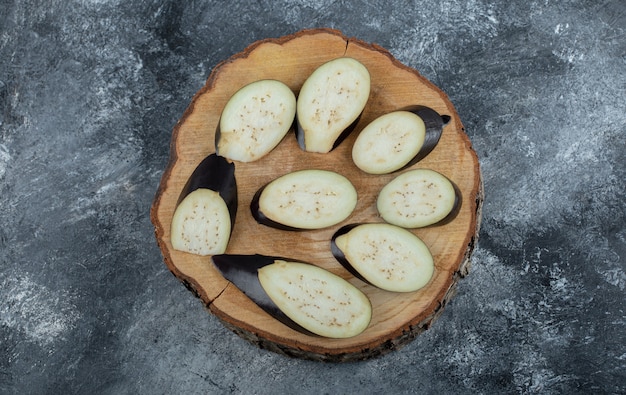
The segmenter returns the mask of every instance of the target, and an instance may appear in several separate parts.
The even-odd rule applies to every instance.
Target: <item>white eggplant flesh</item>
[[[251,204],[251,210],[253,215],[258,222],[266,225],[287,230],[308,230],[325,228],[339,223],[348,218],[355,208],[357,203],[357,191],[351,182],[344,176],[332,171],[313,169],[307,169],[286,174],[274,180],[258,191]]]
[[[279,307],[282,312],[299,325],[311,332],[320,336],[332,338],[347,338],[355,336],[363,332],[368,326],[371,320],[372,310],[370,301],[359,289],[341,277],[314,265],[303,263],[277,260],[273,263],[258,269],[258,278],[263,288],[272,301]]]
[[[381,289],[393,292],[412,292],[423,288],[430,280],[434,272],[434,263],[432,255],[426,244],[418,237],[406,229],[385,223],[370,223],[354,226],[345,233],[340,231],[338,236],[333,238],[334,245],[339,249],[339,253],[333,252],[337,259],[351,272],[356,271],[360,277],[369,283]]]
[[[445,176],[433,170],[427,169],[415,169],[403,173],[395,178],[382,188],[377,198],[377,209],[380,215],[386,222],[406,228],[419,228],[435,224],[443,220],[451,214],[460,201],[457,195],[457,190],[451,181]]]
[[[426,131],[425,124],[421,117],[409,111],[396,111],[382,115],[377,118],[365,127],[359,134],[353,146],[352,157],[355,165],[365,172],[371,174],[387,174],[402,168],[410,162],[420,151],[424,143]]]
[[[342,57],[330,61],[317,68],[305,81],[298,95],[296,117],[298,126],[296,131],[301,148],[308,152],[326,153],[331,151],[351,129],[361,114],[369,98],[371,81],[369,72],[363,64],[355,59],[347,57]]]
[[[229,241],[231,232],[231,217],[226,203],[217,191],[204,188],[199,188],[188,194],[177,207],[172,218],[171,231],[171,244],[174,249],[198,255],[211,255],[220,254],[225,251]]]
[[[281,141],[294,124],[296,105],[296,97],[290,88],[282,82],[275,80],[261,80],[249,84],[238,90],[229,100],[222,111],[216,136],[216,152],[220,155],[229,159],[244,162],[251,162],[262,158],[274,149]]]

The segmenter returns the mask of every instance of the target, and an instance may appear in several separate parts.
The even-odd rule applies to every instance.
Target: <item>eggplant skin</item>
[[[356,336],[368,327],[372,313],[370,301],[361,291],[344,279],[324,269],[309,263],[278,257],[259,255],[235,255],[224,254],[212,256],[212,261],[225,278],[231,282],[260,307],[274,318],[291,328],[307,335],[334,338],[343,338]]]
[[[292,90],[283,82],[276,80],[260,80],[251,83],[241,88],[229,99],[222,112],[215,135],[216,152],[229,159],[244,162],[250,162],[255,161],[265,156],[275,148],[295,123],[296,97]]]
[[[257,254],[248,255],[238,254],[220,254],[211,257],[214,266],[219,270],[223,277],[232,283],[243,293],[268,314],[285,325],[295,330],[308,335],[315,335],[299,325],[282,312],[280,308],[275,304],[262,287],[258,277],[258,270],[263,267],[271,264],[278,260],[283,260],[286,258],[272,256],[268,256]]]
[[[296,113],[296,135],[300,147],[307,152],[328,153],[340,143],[354,127],[364,109],[369,97],[371,85],[371,78],[368,70],[362,63],[355,59],[348,57],[340,57],[325,63],[318,67],[305,81],[298,95]]]
[[[313,169],[308,169],[288,173],[275,179],[258,190],[253,198],[250,206],[253,217],[260,223],[264,225],[284,230],[305,230],[320,229],[335,225],[348,218],[356,206],[358,197],[356,189],[348,179],[340,174],[332,171]]]
[[[339,262],[358,278],[376,287],[393,292],[412,292],[423,288],[430,280],[434,272],[434,263],[432,255],[425,243],[414,234],[403,228],[394,225],[383,223],[366,223],[364,224],[352,224],[341,228],[333,236],[331,242],[332,253]]]
[[[421,105],[410,105],[400,109],[400,111],[406,111],[411,112],[420,117],[424,121],[426,132],[423,144],[417,155],[405,166],[401,169],[405,169],[417,163],[426,157],[437,145],[442,135],[444,126],[448,124],[451,118],[449,115],[441,115],[436,111],[429,107]]]
[[[405,228],[419,228],[437,224],[441,225],[452,220],[460,210],[461,200],[460,192],[454,183],[445,176],[431,169],[413,169],[400,174],[381,189],[377,198],[376,206],[380,216],[388,223]]]

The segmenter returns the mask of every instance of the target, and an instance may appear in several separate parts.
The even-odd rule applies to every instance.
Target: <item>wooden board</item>
[[[304,30],[290,36],[260,41],[215,67],[204,86],[195,96],[173,131],[170,158],[154,200],[151,213],[157,240],[167,266],[225,325],[239,335],[261,347],[292,356],[325,361],[348,361],[369,358],[399,348],[429,326],[452,295],[456,282],[467,273],[470,255],[477,237],[482,199],[482,186],[478,160],[455,109],[444,93],[414,70],[401,64],[382,48],[346,37],[334,29]],[[184,184],[202,159],[215,151],[214,135],[222,109],[233,93],[246,84],[261,79],[276,79],[285,83],[297,94],[306,78],[322,63],[343,56],[350,56],[362,62],[370,71],[372,87],[368,103],[354,132],[338,148],[327,154],[306,153],[299,148],[294,133],[289,133],[274,151],[255,163],[235,163],[239,197],[237,217],[227,253],[282,256],[314,263],[346,278],[370,298],[373,308],[373,318],[369,327],[360,335],[347,339],[329,339],[301,334],[274,320],[225,279],[213,266],[210,259],[173,250],[170,243],[171,219]],[[359,131],[378,116],[399,108],[415,104],[425,105],[452,119],[445,127],[439,145],[413,168],[431,168],[444,174],[456,183],[462,194],[462,207],[457,217],[450,223],[413,231],[428,245],[435,259],[435,273],[429,284],[420,291],[409,293],[393,293],[379,290],[354,278],[336,262],[330,251],[330,237],[341,225],[358,222],[383,222],[376,212],[375,203],[379,190],[397,174],[378,176],[364,174],[351,161],[351,146]],[[280,175],[307,167],[337,171],[350,179],[357,189],[359,199],[356,209],[347,220],[336,226],[316,231],[292,232],[273,229],[257,224],[250,214],[249,203],[257,189]]]

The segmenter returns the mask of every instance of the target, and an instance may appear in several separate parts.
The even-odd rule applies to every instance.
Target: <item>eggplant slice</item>
[[[440,138],[444,124],[444,119],[436,112],[428,107],[420,106],[411,106],[385,114],[377,118],[365,127],[359,134],[353,146],[352,157],[355,164],[363,171],[370,174],[388,174],[408,167],[413,165],[430,153],[437,144]]]
[[[204,159],[193,172],[182,191],[172,219],[171,230],[171,242],[174,249],[198,255],[209,255],[220,254],[225,251],[229,241],[237,210],[237,188],[234,171],[234,164],[230,163],[224,158],[212,153]]]
[[[296,118],[297,122],[296,131],[297,140],[301,148],[308,152],[327,153],[337,146],[354,128],[369,98],[371,81],[369,72],[363,64],[353,58],[342,57],[330,61],[317,68],[305,81],[298,95],[297,102]]]
[[[294,124],[296,108],[296,96],[287,85],[277,80],[260,80],[251,83],[238,90],[229,100],[223,109],[215,135],[216,152],[220,155],[232,160],[244,162],[251,162],[257,160],[271,152],[281,141]]]
[[[311,264],[282,258],[259,255],[217,255],[212,257],[213,263],[227,280],[231,282],[267,313],[289,327],[306,334],[332,338],[346,338],[356,336],[367,328],[371,320],[372,310],[370,301],[361,291],[344,279],[324,269]]]
[[[326,228],[347,219],[357,205],[357,191],[350,181],[345,177],[337,173],[325,170],[307,169],[286,174],[272,181],[257,191],[251,203],[251,211],[254,218],[261,224],[284,230],[308,230]]]
[[[439,141],[443,131],[443,127],[448,124],[451,119],[450,115],[441,115],[434,110],[426,106],[418,105],[406,106],[401,110],[411,112],[419,116],[424,121],[426,132],[424,142],[418,154],[408,163],[402,168],[405,169],[415,164],[424,158],[435,148]]]
[[[414,169],[400,174],[381,189],[377,199],[377,209],[382,218],[388,223],[405,228],[418,228],[436,224],[442,224],[454,218],[460,209],[461,201],[460,191],[453,182],[443,175],[433,170],[427,169]]]
[[[331,250],[336,259],[355,276],[376,287],[393,292],[412,292],[423,288],[430,280],[434,272],[434,263],[432,255],[425,243],[414,234],[403,228],[394,225],[382,223],[368,223],[347,225],[338,230],[332,238],[331,243]]]

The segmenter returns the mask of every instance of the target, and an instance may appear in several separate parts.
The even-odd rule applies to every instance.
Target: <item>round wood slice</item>
[[[470,256],[477,238],[482,202],[482,185],[478,160],[455,109],[444,93],[414,70],[402,64],[383,48],[344,36],[336,30],[316,29],[303,31],[285,37],[259,41],[215,67],[203,88],[198,92],[174,129],[171,144],[171,156],[152,205],[151,219],[155,227],[156,238],[168,268],[231,330],[260,347],[291,356],[322,361],[350,361],[370,358],[399,348],[429,326],[452,296],[456,282],[468,272]],[[217,271],[209,257],[202,257],[174,250],[170,242],[171,220],[183,186],[202,159],[215,151],[214,135],[221,112],[231,95],[246,84],[262,79],[275,79],[285,82],[297,95],[306,78],[321,64],[341,56],[353,57],[363,63],[371,73],[371,91],[368,103],[354,132],[339,147],[327,154],[306,153],[299,148],[294,133],[289,133],[274,151],[260,160],[250,163],[235,162],[239,205],[233,231],[226,253],[280,256],[310,262],[342,276],[363,291],[372,302],[373,317],[369,327],[360,335],[346,339],[331,339],[301,334],[271,318]],[[376,210],[375,202],[380,189],[398,174],[378,176],[365,174],[352,163],[351,147],[359,131],[377,117],[391,111],[413,104],[424,105],[451,117],[436,148],[413,168],[431,168],[449,177],[462,192],[462,205],[458,216],[451,222],[413,231],[429,246],[435,261],[435,273],[429,284],[418,292],[396,293],[379,290],[352,277],[333,257],[330,250],[330,237],[340,227],[348,223],[382,221]],[[310,168],[333,170],[349,178],[358,191],[359,199],[356,209],[348,219],[334,227],[320,230],[299,232],[281,231],[257,224],[250,213],[249,203],[257,189],[279,176],[296,170]]]

